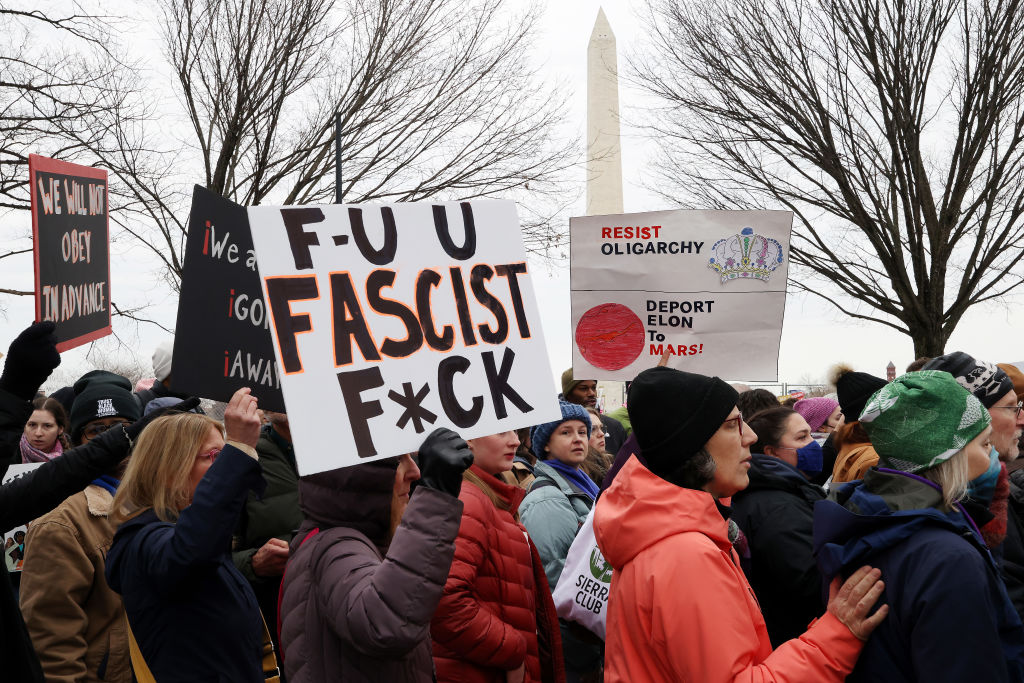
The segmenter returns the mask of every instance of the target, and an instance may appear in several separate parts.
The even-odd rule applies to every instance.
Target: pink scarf
[[[59,436],[52,449],[49,453],[37,449],[30,445],[25,435],[23,433],[20,442],[20,447],[22,459],[22,463],[42,462],[46,462],[61,456],[63,452],[63,448]]]

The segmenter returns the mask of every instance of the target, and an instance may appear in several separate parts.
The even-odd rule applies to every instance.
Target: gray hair
[[[716,469],[716,464],[712,456],[705,448],[701,448],[697,453],[682,463],[672,475],[673,481],[682,487],[695,490],[704,490],[705,486],[713,480]]]

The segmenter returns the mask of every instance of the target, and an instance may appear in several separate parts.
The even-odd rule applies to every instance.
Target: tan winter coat
[[[83,491],[68,498],[59,506],[30,525],[26,539],[26,554],[20,592],[21,609],[48,683],[77,683],[98,681],[131,683],[130,658],[123,606],[120,597],[109,588],[104,577],[105,561],[115,530],[107,517],[113,499],[108,491],[96,485],[90,485]]]

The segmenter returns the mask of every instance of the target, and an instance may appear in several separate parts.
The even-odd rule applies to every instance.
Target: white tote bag
[[[561,619],[578,623],[604,640],[606,631],[606,618],[612,571],[611,565],[606,562],[597,544],[593,530],[594,509],[592,509],[577,534],[568,552],[565,564],[553,593],[553,599],[558,615]]]

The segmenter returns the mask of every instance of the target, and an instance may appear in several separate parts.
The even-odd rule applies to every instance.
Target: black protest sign
[[[197,185],[194,189],[185,254],[173,353],[171,382],[173,390],[216,400],[227,401],[238,388],[249,386],[263,409],[281,412],[285,410],[269,325],[269,317],[263,299],[246,209]]]
[[[55,321],[58,350],[63,351],[111,334],[109,245],[107,187],[107,171],[64,162],[32,154],[29,160],[34,248],[36,321]]]

